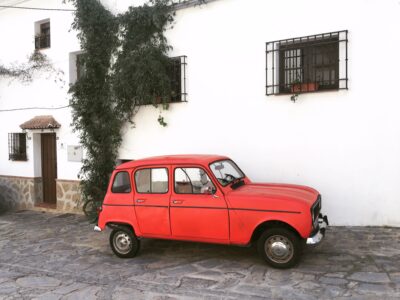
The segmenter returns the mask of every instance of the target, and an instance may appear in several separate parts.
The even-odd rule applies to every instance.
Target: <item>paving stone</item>
[[[345,279],[332,277],[322,277],[318,280],[321,282],[325,284],[334,285],[343,285],[348,283],[349,282]]]
[[[145,294],[144,292],[137,289],[130,288],[126,288],[120,287],[119,286],[115,288],[112,294],[112,299],[115,300],[124,300],[139,299],[143,299],[145,298]]]
[[[390,273],[389,275],[392,281],[398,283],[400,283],[400,272],[395,272],[397,273]]]
[[[43,276],[26,276],[28,277],[24,277],[17,279],[16,283],[21,286],[23,287],[34,288],[45,288],[56,287],[60,285],[61,281],[57,279],[49,277]]]
[[[207,288],[217,283],[217,281],[213,280],[206,279],[200,278],[186,277],[184,277],[181,279],[180,288],[190,289],[193,288]]]
[[[47,292],[45,293],[40,295],[36,298],[32,298],[35,300],[57,300],[61,299],[62,295],[53,293],[54,292]]]
[[[172,268],[166,268],[162,270],[161,269],[161,274],[166,274],[169,276],[171,276],[188,275],[188,274],[197,272],[198,270],[197,268],[191,265],[190,265],[185,264],[180,266]]]
[[[65,295],[74,291],[81,289],[88,286],[86,285],[88,284],[78,283],[74,283],[69,285],[61,287],[53,291],[53,293],[64,295]]]
[[[97,292],[98,294],[101,290],[101,288],[99,287],[93,286],[89,286],[64,296],[60,299],[67,300],[93,300],[97,299]]]
[[[354,280],[361,281],[369,283],[386,283],[390,282],[390,280],[387,275],[386,273],[366,272],[357,272],[348,277],[349,279]]]
[[[258,257],[254,248],[245,248],[174,241],[152,240],[143,240],[141,252],[134,259],[121,259],[112,254],[108,241],[110,230],[97,235],[82,216],[58,217],[52,214],[27,211],[22,213],[6,213],[1,216],[0,257],[0,299],[98,299],[266,299],[371,299],[382,298],[386,300],[397,299],[400,292],[400,228],[340,227],[329,227],[324,242],[316,247],[307,247],[298,266],[285,270],[273,269]],[[378,244],[386,244],[383,250]]]
[[[393,290],[390,286],[378,284],[361,283],[357,288],[357,292],[368,293],[388,293],[393,292]]]
[[[342,272],[337,272],[333,273],[327,273],[323,276],[328,277],[332,277],[341,278],[346,277],[344,276],[348,273]]]

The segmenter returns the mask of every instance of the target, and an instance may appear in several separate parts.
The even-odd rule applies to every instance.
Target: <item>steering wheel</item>
[[[228,181],[226,182],[231,182],[237,178],[231,174],[227,173],[225,173],[225,177],[224,180]]]

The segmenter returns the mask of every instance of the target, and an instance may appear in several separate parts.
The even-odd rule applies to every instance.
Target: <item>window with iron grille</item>
[[[39,33],[38,31],[35,37],[35,49],[39,49],[50,48],[50,22],[44,22],[46,23],[39,24]]]
[[[18,161],[25,161],[27,160],[26,147],[26,134],[24,133],[9,133],[8,136],[9,156],[9,160]]]
[[[187,96],[186,89],[186,56],[180,56],[176,57],[170,58],[170,64],[168,70],[168,72],[171,84],[171,102],[186,102],[186,94]]]
[[[76,79],[80,79],[84,77],[86,74],[86,65],[84,59],[84,54],[81,53],[76,55]]]
[[[186,60],[187,56],[180,56],[174,57],[169,58],[169,63],[166,70],[170,81],[171,91],[171,96],[167,103],[185,102],[187,101],[186,82],[186,66],[187,64]],[[146,105],[153,104],[150,100],[148,103],[144,103],[141,105]]]
[[[347,53],[348,31],[341,31],[321,34],[275,41],[266,43],[266,95],[312,92],[331,90],[348,89],[348,71],[347,67],[348,59]]]

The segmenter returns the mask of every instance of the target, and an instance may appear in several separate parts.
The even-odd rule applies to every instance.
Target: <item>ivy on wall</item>
[[[69,0],[76,8],[75,16],[72,28],[78,31],[78,38],[84,53],[82,57],[85,67],[85,76],[81,77],[70,89],[72,97],[70,104],[73,110],[73,128],[79,135],[80,140],[86,151],[80,175],[83,201],[93,200],[102,201],[106,191],[109,177],[115,165],[121,140],[121,127],[127,122],[131,122],[134,115],[140,105],[151,103],[166,107],[171,95],[171,84],[168,74],[169,59],[166,53],[171,49],[164,35],[165,30],[173,21],[174,14],[169,0],[151,0],[142,6],[130,7],[126,13],[115,16],[110,12],[97,0]],[[165,126],[164,119],[159,117],[160,124]]]
[[[37,50],[33,50],[35,51],[28,56],[27,62],[23,63],[15,63],[8,66],[0,64],[0,77],[5,78],[12,80],[17,80],[23,83],[28,83],[32,82],[36,75],[45,73],[49,74],[49,79],[52,74],[52,77],[56,83],[64,84],[63,75],[65,74],[60,70],[55,68],[46,55]]]

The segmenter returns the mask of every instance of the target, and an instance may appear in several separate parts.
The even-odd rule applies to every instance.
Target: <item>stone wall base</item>
[[[79,187],[80,181],[64,180],[58,179],[56,180],[57,192],[57,201],[56,206],[48,207],[42,203],[43,201],[43,191],[42,178],[38,177],[24,177],[6,176],[0,175],[0,214],[5,211],[10,210],[23,210],[25,209],[40,210],[59,212],[82,213],[82,209],[81,196]]]

